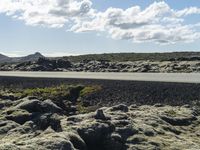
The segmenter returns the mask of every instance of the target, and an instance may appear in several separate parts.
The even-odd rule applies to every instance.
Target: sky
[[[74,55],[94,53],[142,52],[160,52],[183,51],[200,51],[200,0],[0,0],[0,53],[10,56],[24,56],[36,52],[40,52],[47,56],[53,56]]]

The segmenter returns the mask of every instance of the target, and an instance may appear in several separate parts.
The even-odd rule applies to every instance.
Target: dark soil
[[[104,106],[112,106],[119,103],[130,104],[145,105],[143,104],[151,105],[159,103],[163,104],[172,105],[180,105],[191,104],[195,101],[200,101],[200,84],[178,83],[174,83],[152,82],[128,81],[124,81],[102,80],[94,80],[72,79],[54,79],[48,78],[50,79],[38,78],[32,78],[0,77],[0,89],[7,88],[29,88],[42,87],[46,87],[63,84],[71,84],[75,85],[79,84],[86,85],[100,85],[102,88],[102,90],[82,98],[84,103],[90,106],[98,105],[99,107]]]

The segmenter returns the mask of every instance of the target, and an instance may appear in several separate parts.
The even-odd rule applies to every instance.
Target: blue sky
[[[197,0],[167,0],[162,2],[153,0],[81,0],[76,3],[76,5],[72,4],[68,1],[66,5],[67,7],[63,7],[66,0],[54,0],[53,5],[50,1],[45,6],[36,3],[24,5],[23,0],[19,0],[17,4],[12,1],[6,0],[2,0],[0,3],[0,53],[6,54],[10,56],[20,56],[29,54],[38,51],[49,56],[57,56],[75,54],[102,53],[117,52],[154,52],[177,51],[200,51],[200,30],[199,26],[200,20],[200,2]],[[163,21],[163,17],[171,20],[169,21]],[[61,3],[57,4],[57,1],[63,2],[61,6]],[[44,12],[39,8],[44,7]],[[126,9],[131,9],[132,14]],[[136,6],[140,7],[140,10],[136,9]],[[73,7],[68,11],[66,8]],[[54,7],[53,11],[49,9],[51,8]],[[145,10],[149,8],[148,13]],[[130,25],[130,27],[125,26],[123,25]],[[65,14],[63,16],[63,9]],[[173,14],[177,15],[175,18]],[[62,14],[60,13],[62,9]]]

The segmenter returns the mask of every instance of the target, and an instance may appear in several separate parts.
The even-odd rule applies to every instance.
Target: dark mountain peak
[[[20,61],[35,61],[39,59],[40,58],[44,58],[44,57],[41,53],[37,52],[36,53],[28,55],[29,56],[22,57]]]
[[[40,52],[36,52],[34,54],[30,54],[30,55],[24,57],[44,57]]]
[[[32,55],[44,57],[40,52],[36,52]]]
[[[0,59],[9,58],[8,56],[1,54],[0,55]]]
[[[40,58],[44,58],[46,56],[43,56],[40,52],[36,52],[33,54],[31,54],[27,56],[21,57],[9,57],[2,54],[0,54],[0,63],[11,62],[13,63],[18,62],[23,62],[32,61],[36,61]]]
[[[7,56],[2,54],[0,54],[0,64],[2,62],[9,61],[11,59]]]

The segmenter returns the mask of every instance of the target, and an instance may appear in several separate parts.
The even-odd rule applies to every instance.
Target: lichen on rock
[[[200,116],[193,107],[187,106],[182,106],[156,105],[152,106],[144,105],[140,106],[132,105],[129,106],[122,104],[110,107],[106,107],[100,108],[95,111],[82,114],[69,115],[64,113],[60,107],[50,100],[46,100],[42,101],[34,97],[35,98],[26,98],[14,100],[8,105],[4,105],[3,109],[0,113],[1,114],[0,123],[0,150],[12,149],[17,150],[39,150],[37,149],[48,150],[52,149],[59,150],[122,150],[147,149],[151,150],[156,149],[175,149],[179,150],[186,149],[200,149],[200,133],[198,132],[200,129]]]

